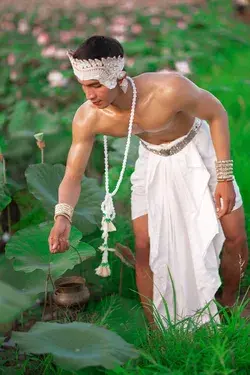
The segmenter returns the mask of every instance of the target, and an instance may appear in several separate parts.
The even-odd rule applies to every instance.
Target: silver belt
[[[174,145],[168,149],[162,149],[158,150],[151,148],[141,140],[140,141],[141,144],[149,151],[161,156],[170,156],[179,152],[194,138],[202,124],[202,120],[198,119],[197,118],[194,125],[184,139],[178,143]]]

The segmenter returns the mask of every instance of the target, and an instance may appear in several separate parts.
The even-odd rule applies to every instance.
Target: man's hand
[[[69,242],[68,240],[71,228],[71,225],[69,221],[66,217],[62,216],[58,216],[54,225],[50,233],[49,240],[49,244],[50,252],[53,253],[64,252],[69,249]]]
[[[235,200],[236,196],[233,184],[233,182],[230,182],[224,181],[222,182],[218,182],[216,188],[215,193],[215,197],[216,209],[218,218],[220,218],[226,214],[232,213],[231,212],[235,204]],[[222,198],[222,203],[221,201]]]

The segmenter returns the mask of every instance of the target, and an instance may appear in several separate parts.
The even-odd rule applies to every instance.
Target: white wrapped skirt
[[[132,220],[147,214],[150,245],[150,255],[149,264],[153,274],[153,302],[165,325],[169,325],[169,319],[175,322],[191,316],[196,319],[202,324],[209,321],[210,317],[217,314],[217,309],[213,300],[216,292],[221,284],[219,273],[220,255],[225,238],[220,222],[217,218],[214,197],[216,182],[215,162],[216,158],[208,123],[195,118],[193,127],[187,135],[172,142],[159,145],[154,145],[143,141],[146,146],[150,147],[150,151],[140,143],[139,150],[139,156],[136,162],[134,171],[131,177],[132,189],[131,202]],[[184,148],[172,155],[164,156],[153,153],[152,150],[169,149],[183,141],[199,123],[197,132],[191,141]],[[236,198],[234,210],[242,206],[242,200],[238,186],[234,179]],[[202,309],[205,310],[201,313],[196,313]],[[205,308],[209,303],[209,308]]]

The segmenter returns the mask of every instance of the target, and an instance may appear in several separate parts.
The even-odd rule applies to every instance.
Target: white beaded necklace
[[[103,231],[102,237],[104,241],[103,244],[98,248],[103,252],[101,264],[97,267],[95,271],[98,276],[106,277],[111,274],[110,267],[108,261],[108,251],[114,251],[114,249],[108,247],[108,240],[109,232],[117,230],[112,222],[115,218],[116,214],[113,202],[113,197],[118,191],[122,181],[126,167],[127,161],[131,138],[134,119],[135,109],[137,96],[137,92],[136,87],[134,82],[131,77],[126,77],[131,83],[133,92],[131,108],[128,130],[128,135],[126,143],[124,155],[121,172],[115,188],[113,192],[109,192],[109,182],[108,171],[109,167],[108,162],[108,147],[107,136],[104,135],[104,149],[105,171],[105,192],[106,190],[105,198],[101,205],[101,209],[103,214],[101,231]]]

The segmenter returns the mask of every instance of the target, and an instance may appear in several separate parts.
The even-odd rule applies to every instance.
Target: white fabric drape
[[[154,275],[154,284],[153,301],[158,311],[163,317],[167,316],[162,298],[166,300],[172,322],[190,316],[210,302],[210,312],[207,310],[198,317],[202,324],[210,320],[210,314],[214,315],[217,311],[216,305],[212,301],[217,290],[221,283],[219,275],[219,256],[225,239],[220,223],[217,218],[213,198],[213,191],[216,179],[215,172],[213,172],[215,155],[207,122],[203,122],[201,127],[194,139],[179,152],[170,156],[163,156],[157,155],[147,150],[141,144],[135,171],[131,178],[132,185],[132,218],[148,212],[148,219],[150,243],[150,266]],[[177,141],[157,146],[147,145],[156,149],[171,147]],[[237,205],[241,205],[240,193],[236,183],[234,181],[237,194]],[[173,301],[176,296],[176,303]]]

